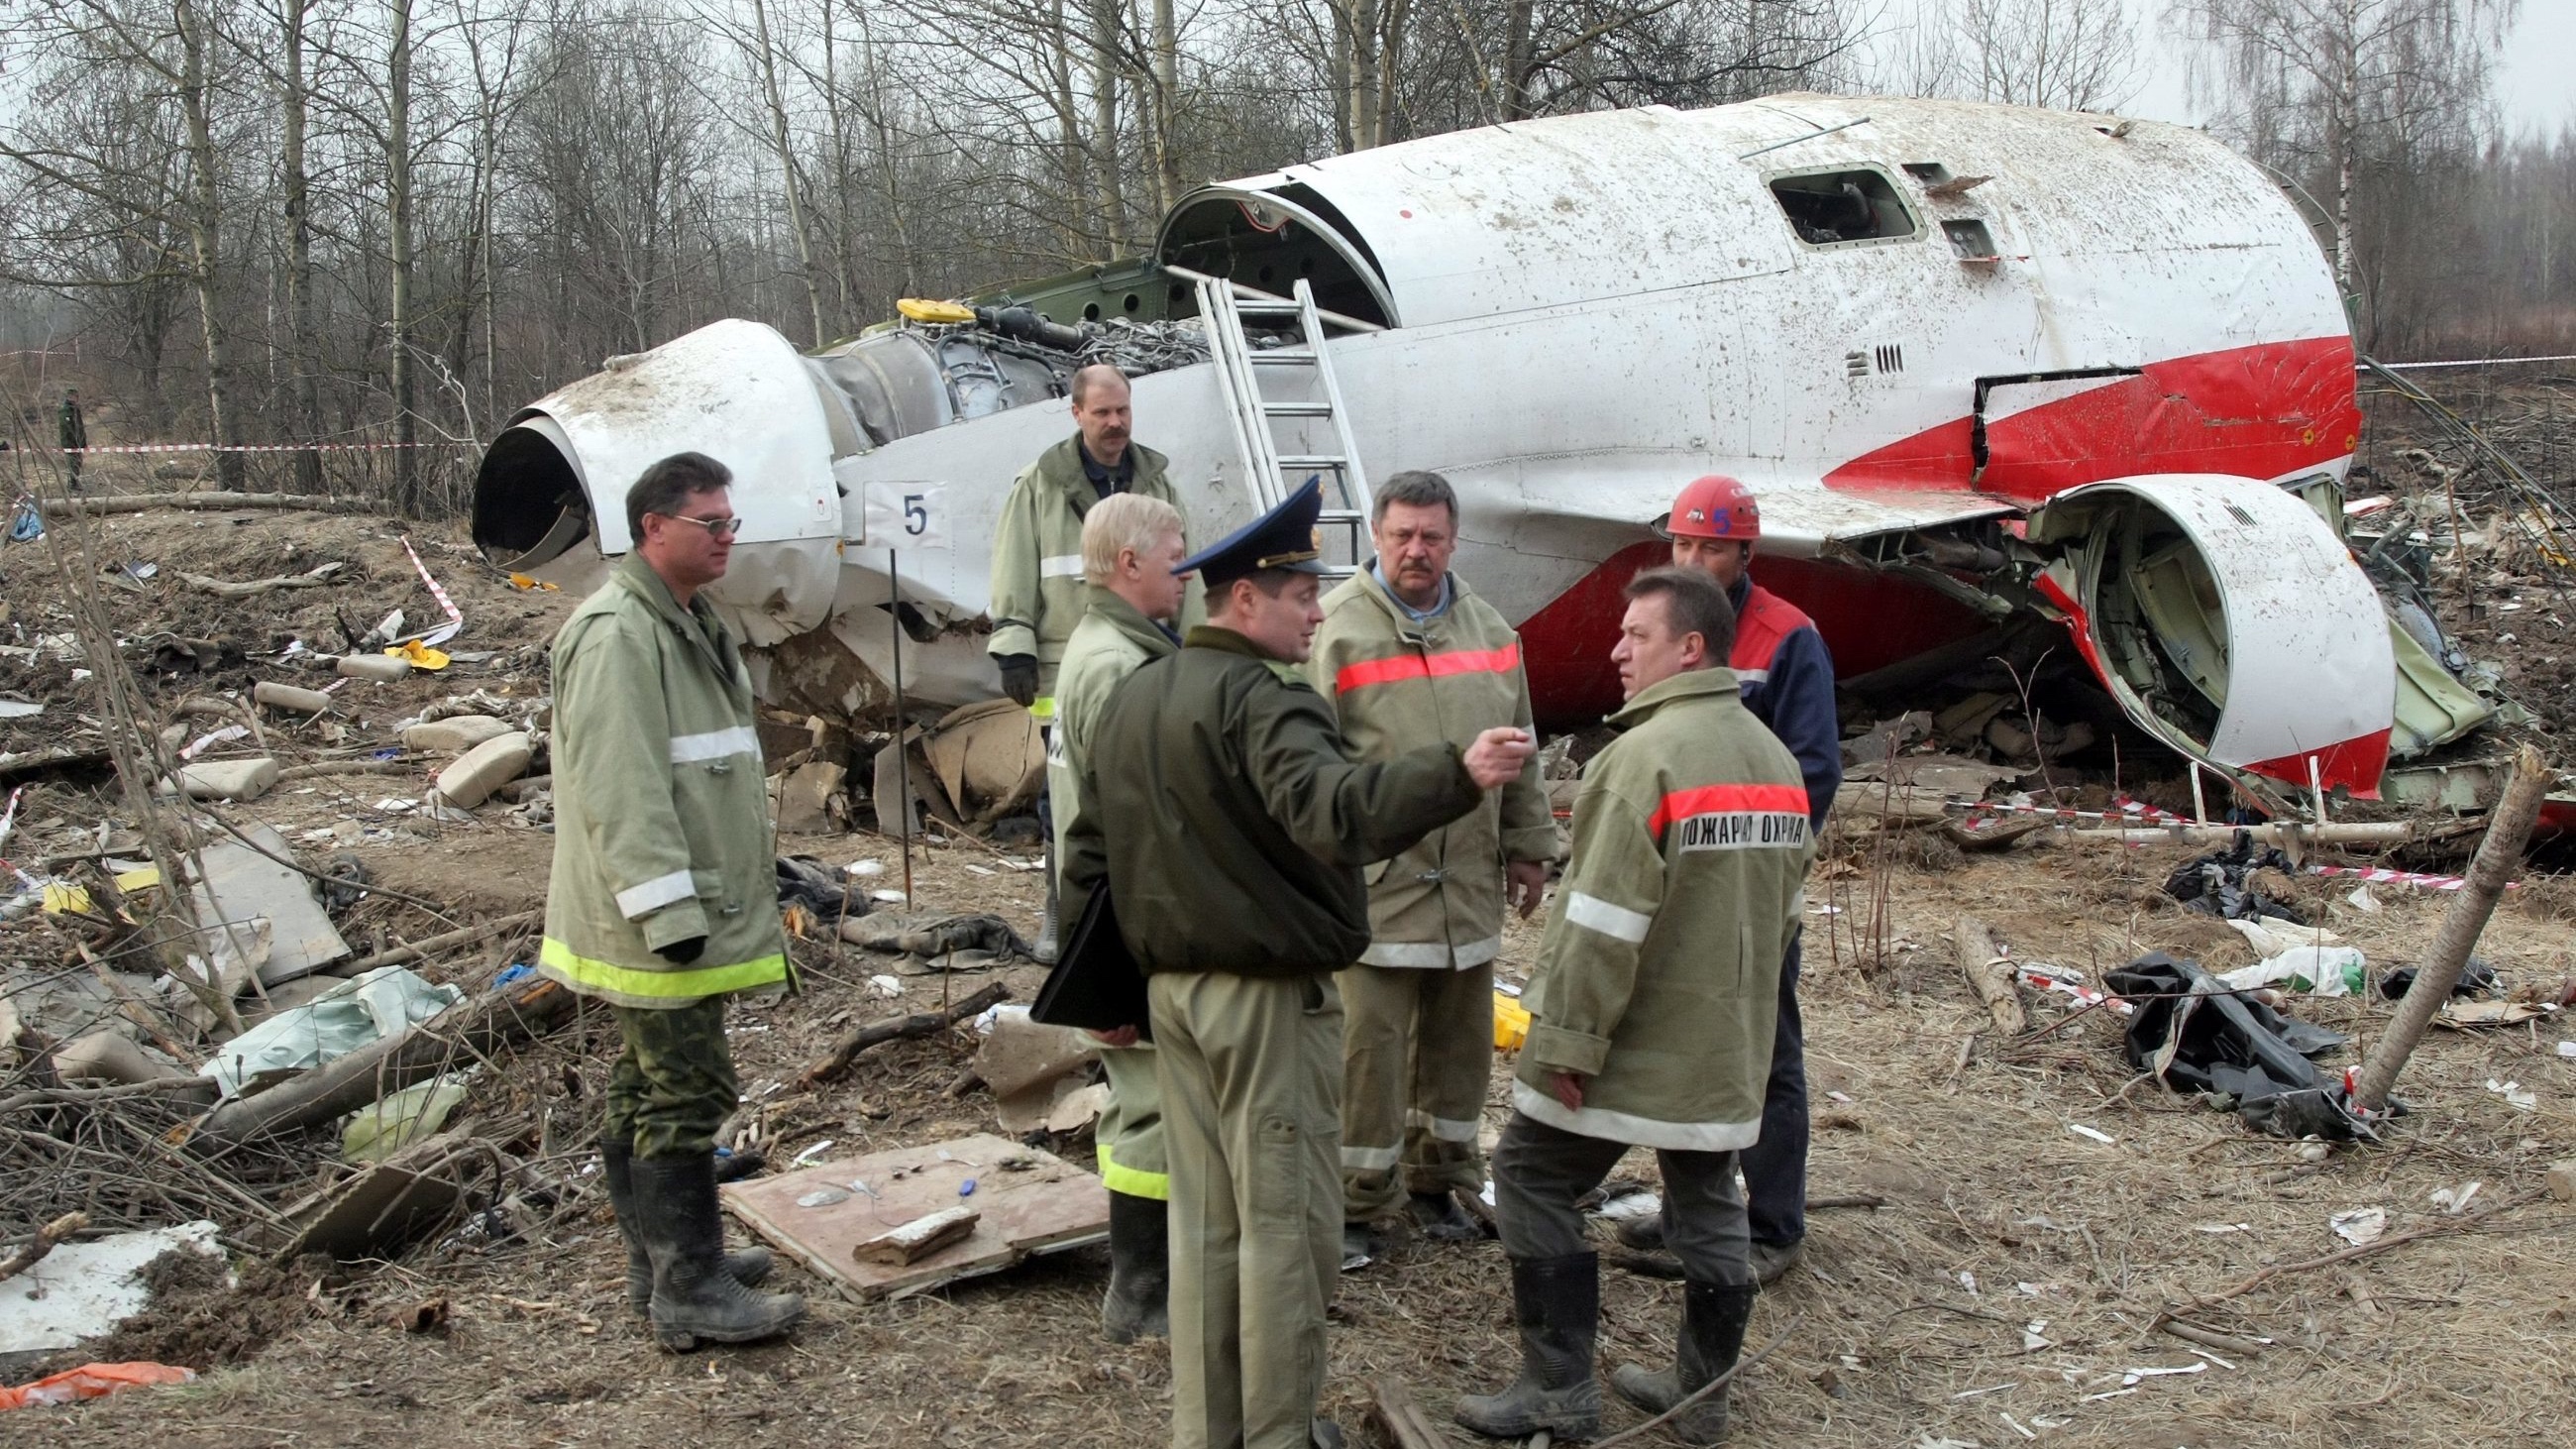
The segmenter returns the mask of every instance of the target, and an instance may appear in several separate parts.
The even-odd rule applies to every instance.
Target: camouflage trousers
[[[611,1007],[625,1044],[610,1073],[605,1132],[629,1138],[636,1159],[686,1157],[712,1153],[716,1131],[738,1103],[739,1085],[724,1032],[725,996],[714,996],[669,1009]]]

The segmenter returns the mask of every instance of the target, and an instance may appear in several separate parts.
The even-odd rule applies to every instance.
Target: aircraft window
[[[1946,165],[1936,162],[1903,163],[1903,170],[1927,186],[1939,185],[1951,179],[1951,174]]]
[[[1917,223],[1886,177],[1875,170],[1848,170],[1782,176],[1770,181],[1770,190],[1801,241],[1818,246],[1907,239],[1917,235]]]

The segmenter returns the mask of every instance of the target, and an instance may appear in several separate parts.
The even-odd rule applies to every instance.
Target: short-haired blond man
[[[1098,719],[1117,686],[1142,665],[1176,652],[1180,641],[1172,626],[1180,615],[1190,575],[1175,571],[1185,554],[1183,519],[1171,504],[1139,493],[1106,497],[1088,511],[1082,526],[1083,614],[1066,643],[1056,681],[1056,715],[1047,756],[1059,861],[1063,858],[1061,834],[1078,812],[1080,775]],[[1130,1031],[1104,1040],[1103,1063],[1112,1097],[1096,1128],[1097,1162],[1111,1197],[1110,1232],[1114,1275],[1103,1306],[1103,1334],[1119,1343],[1167,1333],[1169,1179],[1153,1048]]]

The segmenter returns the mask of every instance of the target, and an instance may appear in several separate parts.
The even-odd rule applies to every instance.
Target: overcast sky
[[[2507,125],[2514,130],[2551,132],[2576,121],[2576,87],[2569,79],[2576,71],[2576,0],[2522,0],[2519,19],[2504,48],[2497,73],[2497,91]],[[2192,103],[2185,81],[2186,42],[2162,25],[2163,0],[2126,0],[2132,14],[2148,18],[2141,34],[2142,75],[2139,90],[2122,112],[2147,118],[2197,124],[2207,119],[2203,110]],[[1888,27],[1906,26],[1914,16],[1934,12],[1941,0],[1886,0]]]

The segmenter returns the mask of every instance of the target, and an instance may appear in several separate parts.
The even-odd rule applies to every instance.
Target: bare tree
[[[1955,0],[1951,5],[1923,9],[1912,32],[1900,38],[1890,77],[1895,87],[1912,94],[1946,96],[2008,104],[2091,111],[2116,109],[2133,94],[2141,78],[2137,25],[2123,0]]]
[[[2359,177],[2373,146],[2470,115],[2486,98],[2489,60],[2518,9],[2519,0],[2169,0],[2169,17],[2211,47],[2193,61],[2192,82],[2203,94],[2223,100],[2239,137],[2273,137],[2273,146],[2255,145],[2259,159],[2312,163],[2327,183],[2337,281],[2348,297],[2357,291],[2355,217]],[[2263,157],[2258,152],[2277,148],[2286,154]]]

